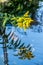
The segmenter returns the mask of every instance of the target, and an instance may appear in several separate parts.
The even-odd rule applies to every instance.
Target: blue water
[[[15,34],[20,40],[21,38],[21,41],[25,43],[25,45],[31,44],[32,48],[32,51],[35,56],[35,57],[30,60],[27,59],[23,60],[18,59],[18,57],[12,55],[15,53],[18,53],[13,51],[13,50],[8,49],[8,57],[9,63],[8,61],[9,65],[43,65],[43,26],[39,25],[37,26],[33,26],[33,29],[30,29],[30,28],[26,30],[26,34],[24,34],[23,30],[19,30],[18,28],[14,29],[16,28],[9,26],[6,27],[6,33],[7,35],[10,31],[14,32],[14,36]],[[37,12],[39,17],[38,18],[36,14],[35,18],[36,16],[36,21],[37,19],[39,23],[40,22],[42,25],[43,23],[43,15],[41,20],[39,15],[41,15],[40,9],[43,13],[43,4],[42,6],[43,3],[41,1],[39,5],[40,6],[41,4],[41,8],[37,9]],[[0,45],[0,65],[3,65],[4,61],[3,63],[4,60],[3,59],[3,52],[2,45]],[[16,37],[15,41],[17,39]],[[10,42],[10,41],[9,40],[9,42]]]

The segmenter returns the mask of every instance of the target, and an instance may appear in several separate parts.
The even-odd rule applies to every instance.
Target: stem
[[[4,42],[3,46],[3,50],[4,56],[4,65],[8,65],[8,56],[6,44]]]

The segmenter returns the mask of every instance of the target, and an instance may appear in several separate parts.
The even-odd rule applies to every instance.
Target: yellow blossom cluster
[[[28,10],[23,16],[16,18],[17,17],[12,18],[12,20],[16,20],[17,24],[17,25],[20,29],[23,28],[25,32],[27,28],[30,27],[30,23],[34,21],[29,17],[28,13],[30,12]]]

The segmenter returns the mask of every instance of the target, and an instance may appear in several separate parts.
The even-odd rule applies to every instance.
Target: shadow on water
[[[4,65],[6,65],[6,64],[9,65],[8,63],[8,53],[7,53],[7,48],[12,49],[16,51],[17,50],[18,51],[18,54],[13,56],[19,56],[20,59],[26,59],[26,58],[30,60],[32,58],[34,57],[32,52],[30,44],[26,46],[24,45],[24,43],[21,43],[21,40],[19,41],[19,39],[18,38],[16,39],[17,36],[15,35],[14,37],[14,32],[11,31],[10,33],[7,34],[6,36],[5,30],[7,29],[3,28],[3,31],[1,27],[0,30],[1,33],[0,33],[0,36],[3,38],[0,38],[0,41],[3,39],[3,41],[2,42],[0,42],[0,44],[2,44],[3,46],[2,48],[3,48],[3,55],[4,55]],[[11,39],[11,42],[8,41]],[[10,38],[8,38],[10,36]],[[17,40],[15,41],[15,39]],[[11,44],[9,45],[9,44]],[[15,36],[16,36],[16,37]],[[7,43],[8,43],[8,44]]]

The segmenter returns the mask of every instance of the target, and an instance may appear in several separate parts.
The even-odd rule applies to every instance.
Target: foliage
[[[2,16],[2,18],[0,20],[4,22],[1,22],[4,24],[1,26],[5,26],[6,22],[9,22],[15,26],[18,26],[20,28],[24,28],[22,29],[26,30],[26,28],[30,27],[30,23],[33,23],[33,20],[30,18],[33,17],[34,13],[35,12],[37,7],[38,7],[38,1],[40,0],[19,0],[21,1],[17,0],[8,0],[10,1],[6,0],[1,0],[0,3],[0,13],[5,16]],[[32,16],[30,17],[29,17],[31,12]],[[29,10],[29,14],[28,16],[28,12]],[[13,19],[13,20],[10,19],[14,18]],[[25,15],[24,16],[24,14],[25,14]],[[14,21],[14,19],[15,19],[15,20]],[[21,22],[20,23],[20,21],[21,21]],[[22,22],[23,22],[23,23],[22,24]],[[16,25],[16,24],[17,24],[18,25]]]
[[[2,3],[3,3],[1,7],[2,12],[6,13],[6,11],[9,15],[10,12],[10,14],[14,14],[16,16],[17,15],[21,15],[25,13],[25,12],[29,10],[31,12],[35,11],[37,7],[38,3],[39,0],[8,0],[10,1],[6,0],[6,3],[5,0],[1,0],[3,1]],[[0,2],[1,4],[1,1]],[[7,1],[8,1],[8,2],[7,3]]]

